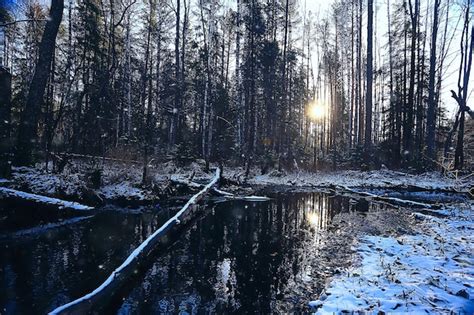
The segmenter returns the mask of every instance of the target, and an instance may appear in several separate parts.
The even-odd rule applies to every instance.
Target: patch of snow
[[[327,288],[323,298],[310,302],[310,306],[317,309],[316,314],[337,313],[344,311],[357,312],[371,311],[425,313],[432,312],[473,314],[474,310],[474,226],[472,207],[468,212],[463,212],[464,216],[454,218],[435,218],[427,215],[417,214],[420,221],[420,234],[395,237],[364,236],[356,249],[361,257],[360,266],[352,268],[348,273],[334,279]]]
[[[142,189],[134,187],[133,184],[128,181],[125,181],[118,184],[114,184],[108,185],[99,189],[98,193],[107,199],[112,200],[120,198],[132,199],[137,200],[144,200],[146,199],[144,191]]]
[[[57,195],[58,193],[69,196],[78,195],[78,191],[85,187],[85,183],[78,174],[54,174],[46,173],[39,169],[31,167],[13,167],[13,177],[14,187],[22,190],[27,186],[27,190],[37,194],[46,195]]]

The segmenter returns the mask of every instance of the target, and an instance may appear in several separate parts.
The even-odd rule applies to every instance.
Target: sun
[[[324,105],[321,103],[316,101],[312,103],[309,106],[308,114],[310,118],[316,120],[320,119],[324,117],[326,113],[326,109]]]
[[[307,220],[311,225],[316,227],[319,226],[320,221],[320,217],[317,213],[313,212],[309,212],[307,216]]]

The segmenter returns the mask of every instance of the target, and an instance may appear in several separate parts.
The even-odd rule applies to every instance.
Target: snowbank
[[[415,235],[407,235],[396,237],[366,236],[361,239],[356,250],[361,258],[360,266],[353,268],[346,274],[334,279],[318,300],[309,303],[318,314],[347,311],[353,312],[364,311],[403,312],[420,313],[433,312],[473,314],[474,310],[474,218],[471,208],[455,219],[447,218],[440,219],[416,213],[417,218],[422,221],[419,225],[420,233]]]

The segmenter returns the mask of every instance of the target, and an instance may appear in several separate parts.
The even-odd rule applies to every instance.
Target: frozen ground
[[[394,237],[367,235],[360,239],[355,248],[358,257],[348,272],[335,277],[318,299],[309,304],[317,314],[352,312],[381,311],[389,313],[397,312],[424,313],[474,314],[474,225],[473,204],[469,203],[462,209],[446,209],[447,218],[441,218],[419,214],[414,214],[418,222],[415,228],[416,233]]]

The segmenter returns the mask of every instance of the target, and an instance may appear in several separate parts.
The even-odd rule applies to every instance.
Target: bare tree
[[[435,144],[436,122],[436,109],[437,105],[435,99],[435,74],[437,65],[436,61],[437,55],[436,56],[438,25],[440,0],[435,0],[434,4],[433,21],[431,39],[430,62],[429,79],[428,98],[427,121],[427,129],[426,140],[427,154],[430,159],[435,159]]]
[[[367,68],[366,72],[367,80],[366,91],[365,126],[365,150],[368,151],[372,144],[372,97],[373,67],[373,0],[368,0],[368,6],[367,43]]]
[[[18,137],[16,156],[15,161],[17,165],[27,165],[33,163],[32,155],[34,146],[37,141],[37,129],[38,119],[43,101],[47,83],[51,73],[51,68],[56,42],[56,38],[63,15],[64,4],[64,0],[52,0],[49,14],[49,18],[45,26],[39,49],[39,56],[29,90],[26,105],[21,115],[21,119]]]

